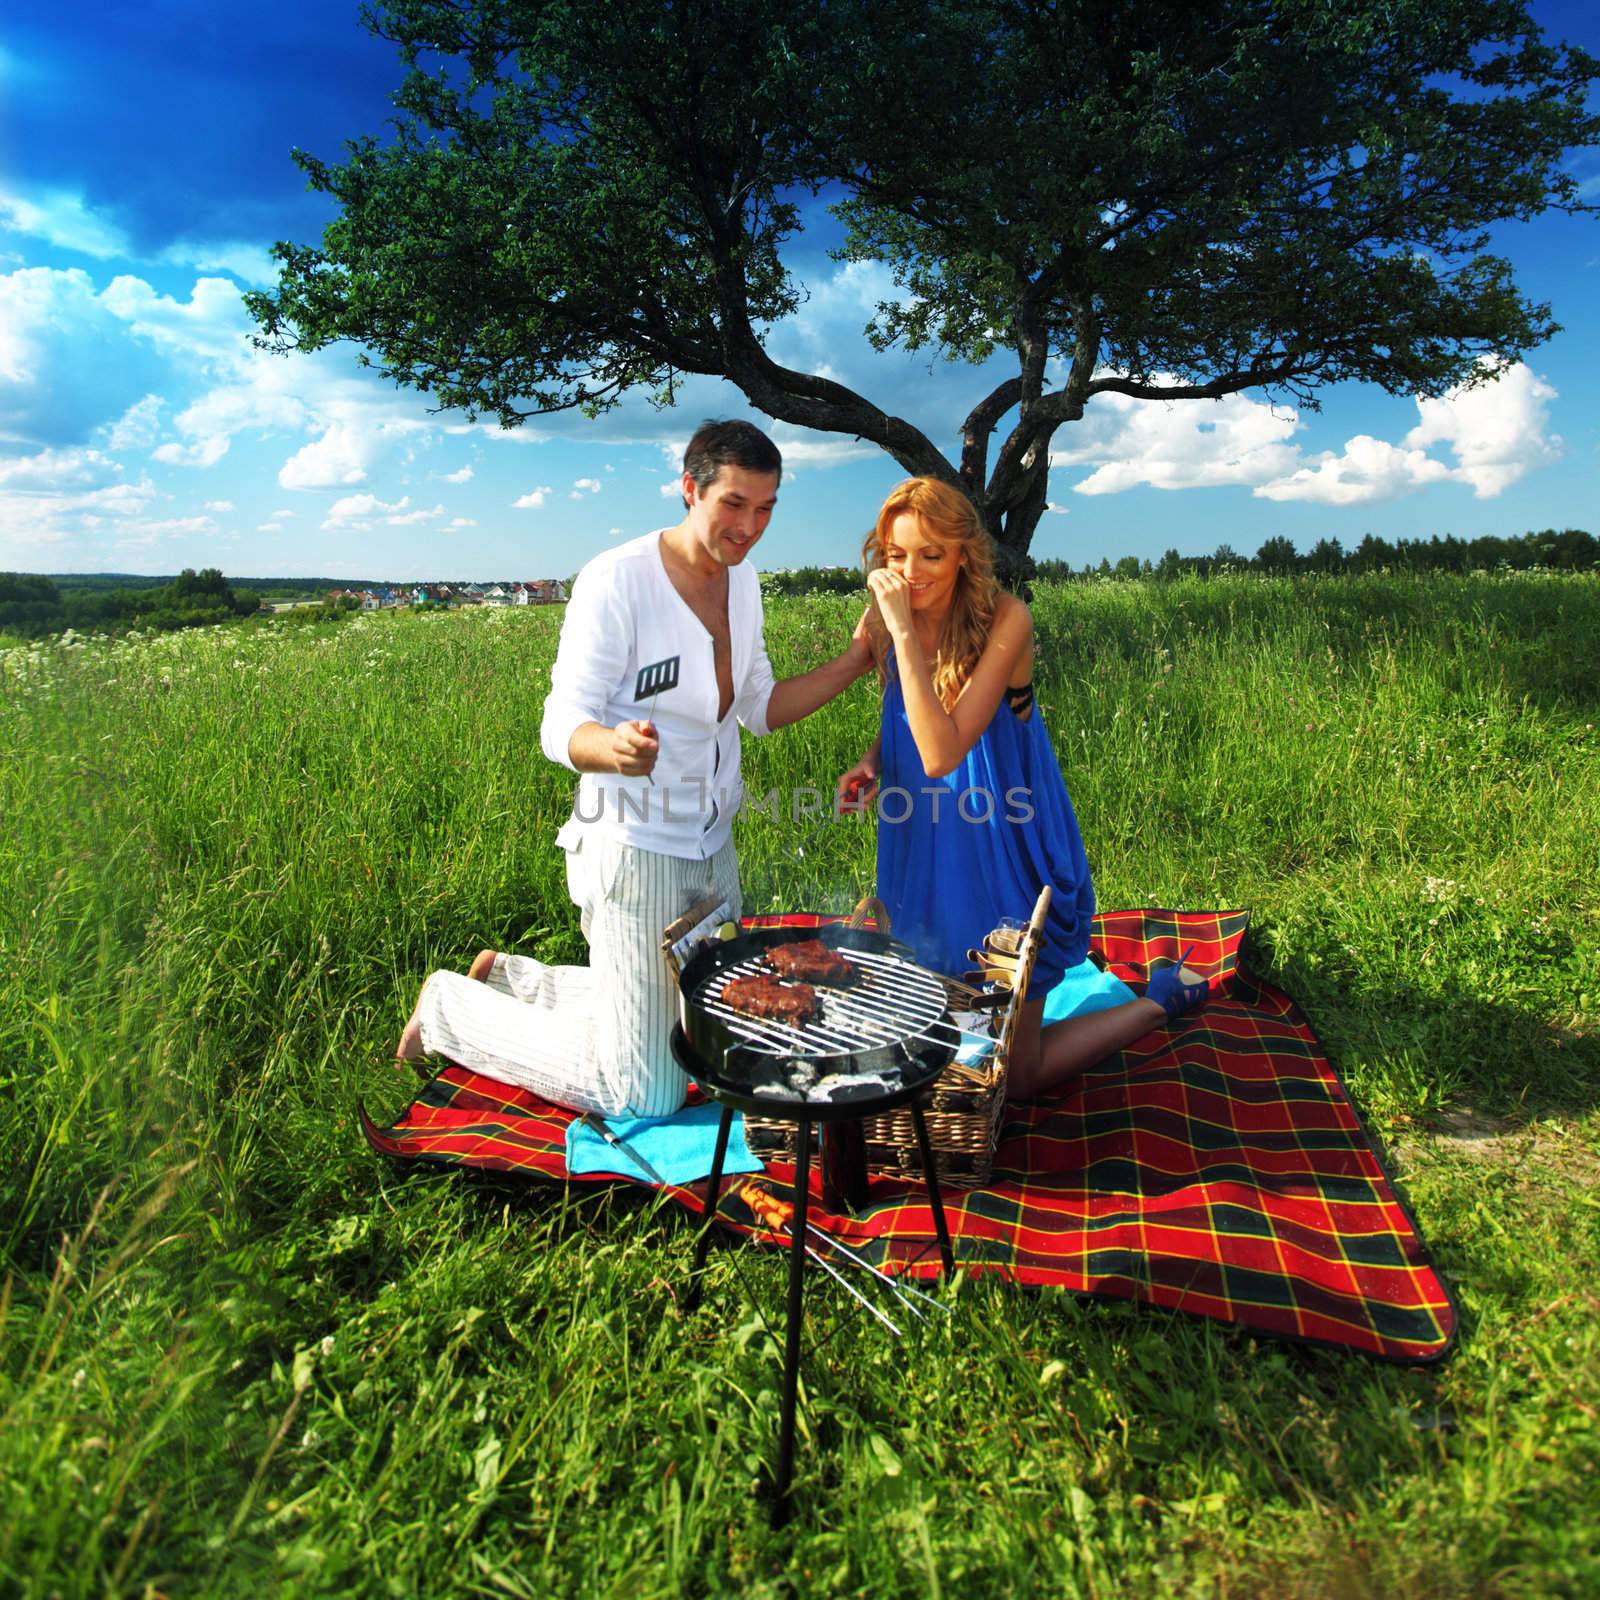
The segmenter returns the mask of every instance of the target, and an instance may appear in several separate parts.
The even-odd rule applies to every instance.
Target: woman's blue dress
[[[991,722],[955,771],[940,779],[926,777],[910,728],[898,677],[891,672],[883,698],[878,807],[877,885],[895,935],[911,945],[925,966],[956,975],[972,966],[965,954],[1005,917],[1027,919],[1045,882],[1054,890],[1045,935],[1030,990],[1042,996],[1086,959],[1095,900],[1089,868],[1070,798],[1038,706],[1023,721],[1003,698]]]

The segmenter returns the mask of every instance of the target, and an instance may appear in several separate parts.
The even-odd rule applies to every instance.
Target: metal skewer
[[[806,1244],[804,1252],[845,1288],[845,1290],[878,1320],[898,1336],[902,1336],[902,1330],[861,1293],[814,1247]],[[792,1243],[792,1231],[785,1228],[785,1232]],[[809,1222],[806,1226],[811,1229]]]
[[[903,1285],[837,1239],[807,1220],[808,1231],[818,1235],[848,1260],[864,1269],[881,1281],[921,1320],[926,1320],[923,1313],[907,1299],[907,1295],[913,1295],[949,1315],[954,1316],[954,1308],[908,1284]]]
[[[742,1184],[735,1191],[765,1228],[785,1239],[792,1249],[794,1238],[792,1226],[783,1219],[781,1204],[757,1184]],[[815,1248],[806,1243],[804,1252],[842,1285],[848,1293],[898,1336],[903,1336],[901,1329],[868,1300]],[[831,1244],[838,1243],[828,1235],[807,1222],[807,1228]]]

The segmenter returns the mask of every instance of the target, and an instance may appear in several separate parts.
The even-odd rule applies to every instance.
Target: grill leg
[[[718,1132],[703,1210],[703,1224],[696,1244],[691,1270],[691,1279],[684,1305],[686,1312],[697,1309],[701,1296],[703,1273],[720,1196],[720,1185],[734,1110],[726,1104],[721,1109]]]
[[[797,1122],[795,1174],[791,1218],[791,1252],[777,1472],[771,1522],[774,1528],[784,1526],[791,1513],[789,1494],[792,1479],[799,1356],[803,1313],[803,1275],[809,1181],[811,1123],[803,1118]]]
[[[954,1275],[955,1267],[940,1191],[938,1176],[921,1106],[914,1098],[910,1104],[923,1170],[926,1188],[933,1217],[945,1276],[947,1280]]]
[[[865,1206],[868,1195],[864,1122],[859,1119],[822,1123],[819,1137],[822,1204],[836,1214],[847,1210],[853,1214]]]

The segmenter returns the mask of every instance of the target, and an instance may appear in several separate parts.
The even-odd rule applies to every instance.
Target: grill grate
[[[747,1016],[720,1001],[721,990],[731,978],[750,976],[775,977],[758,954],[719,968],[702,981],[690,999],[692,1004],[720,1021],[752,1049],[781,1058],[812,1055],[828,1056],[865,1051],[924,1036],[941,1022],[947,1004],[943,985],[933,973],[891,954],[840,948],[836,953],[861,970],[860,980],[848,990],[821,984],[814,986],[824,1009],[821,1017],[801,1026]]]

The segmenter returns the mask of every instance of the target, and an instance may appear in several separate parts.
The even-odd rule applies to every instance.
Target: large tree
[[[669,403],[684,373],[726,377],[769,417],[876,442],[905,468],[964,484],[1015,572],[1045,507],[1051,438],[1103,393],[1183,401],[1260,388],[1314,408],[1322,386],[1351,378],[1426,396],[1485,376],[1555,332],[1548,305],[1530,303],[1488,244],[1491,224],[1583,206],[1567,153],[1600,137],[1585,98],[1600,66],[1580,50],[1548,45],[1519,0],[554,0],[392,0],[368,10],[366,25],[396,44],[406,66],[392,135],[351,143],[340,165],[295,152],[312,185],[339,203],[320,247],[279,244],[280,285],[250,301],[268,347],[315,348],[343,338],[393,380],[508,426],[562,409],[602,412],[635,387]],[[878,308],[871,339],[978,363],[1004,351],[1016,370],[972,405],[952,460],[920,429],[831,378],[777,364],[763,339],[804,297],[783,259],[810,205],[828,202],[844,222],[843,258],[887,261],[904,293]]]

